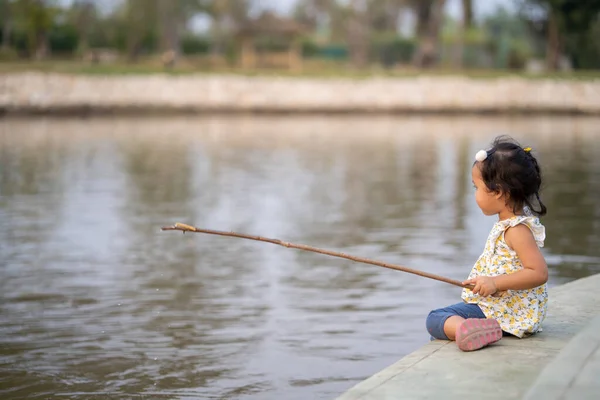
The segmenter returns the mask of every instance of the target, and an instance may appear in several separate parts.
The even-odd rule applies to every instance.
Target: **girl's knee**
[[[430,311],[426,319],[426,324],[429,324],[431,320],[435,317],[435,315],[437,312],[437,310],[434,310]]]
[[[440,318],[444,316],[446,314],[443,309],[437,309],[430,311],[426,319],[426,323],[427,325],[436,321]]]
[[[440,309],[432,310],[428,315],[425,322],[426,328],[428,332],[433,338],[443,340],[448,340],[448,339],[444,332],[443,327],[445,321],[448,317],[447,313]]]
[[[433,334],[437,331],[439,323],[439,311],[437,310],[432,310],[428,315],[425,322],[425,323],[428,333],[434,337],[437,337]]]

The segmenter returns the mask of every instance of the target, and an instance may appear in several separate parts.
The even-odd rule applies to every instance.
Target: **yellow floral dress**
[[[541,331],[541,325],[546,315],[548,295],[547,290],[547,284],[535,288],[526,290],[509,290],[500,297],[489,296],[485,297],[473,294],[471,290],[463,289],[461,298],[467,303],[478,304],[487,318],[493,318],[497,320],[503,330],[520,338]],[[538,219],[527,212],[526,215],[513,217],[509,219],[498,221],[493,227],[488,237],[483,254],[478,259],[469,275],[469,279],[479,276],[495,276],[514,273],[523,269],[521,262],[514,251],[507,244],[504,239],[504,234],[506,230],[519,224],[523,224],[530,228],[539,247],[543,247],[545,236],[545,229]]]

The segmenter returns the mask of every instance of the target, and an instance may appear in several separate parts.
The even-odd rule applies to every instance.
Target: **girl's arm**
[[[469,284],[474,285],[473,293],[483,296],[489,296],[499,292],[503,292],[509,290],[523,290],[535,288],[547,282],[548,278],[548,272],[547,265],[539,249],[531,231],[527,226],[520,224],[516,226],[508,229],[505,233],[505,241],[516,253],[525,269],[511,274],[490,277],[488,276],[479,276],[475,278],[464,281],[463,284]]]
[[[544,258],[536,243],[533,235],[530,229],[522,223],[507,230],[504,237],[506,242],[516,253],[522,264],[525,269],[511,274],[498,276],[494,277],[494,282],[498,291],[531,289],[542,285],[548,281],[548,269]]]

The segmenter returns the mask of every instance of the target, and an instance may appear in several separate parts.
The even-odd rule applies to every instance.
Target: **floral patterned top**
[[[468,303],[478,304],[482,311],[487,317],[496,319],[503,330],[520,338],[541,331],[541,325],[546,315],[548,295],[546,284],[535,288],[526,290],[508,290],[499,297],[490,296],[484,297],[473,294],[471,290],[463,289],[461,298]],[[507,244],[504,239],[504,234],[506,230],[519,224],[523,224],[530,228],[539,247],[543,247],[545,236],[545,229],[537,217],[532,216],[526,209],[526,214],[497,222],[493,227],[488,237],[483,254],[478,259],[469,275],[469,280],[478,276],[495,276],[513,273],[523,269],[521,262],[514,251]]]

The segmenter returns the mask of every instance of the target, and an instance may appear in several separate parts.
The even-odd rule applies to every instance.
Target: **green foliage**
[[[323,44],[317,43],[314,39],[309,36],[302,38],[300,45],[302,54],[304,58],[314,59],[335,60],[346,60],[348,57],[348,50],[346,45],[333,43]]]
[[[570,54],[575,68],[582,69],[596,69],[600,68],[600,39],[600,18],[597,18],[588,31],[581,34],[573,35],[566,38],[566,47]]]
[[[488,33],[484,28],[477,26],[472,26],[466,29],[466,32],[463,33],[460,21],[453,20],[448,18],[441,33],[441,39],[444,44],[459,44],[462,40],[465,45],[484,45],[489,39]]]
[[[132,59],[139,55],[156,52],[165,47],[166,38],[177,36],[177,43],[184,54],[206,54],[217,49],[231,61],[237,56],[232,27],[239,26],[252,17],[251,12],[260,0],[123,0],[115,3],[117,7],[107,15],[99,13],[96,8],[100,0],[87,0],[69,3],[62,0],[0,0],[0,25],[10,22],[10,51],[0,57],[33,56],[47,45],[51,52],[58,55],[74,55],[89,48],[111,48],[128,54]],[[441,35],[441,55],[456,58],[453,49],[464,48],[463,64],[469,66],[493,65],[498,68],[521,68],[532,57],[545,58],[547,47],[547,29],[549,16],[556,20],[560,35],[561,51],[569,56],[576,68],[600,68],[600,0],[512,0],[523,5],[520,13],[509,12],[501,7],[484,20],[474,21],[463,37],[462,20],[445,19]],[[399,16],[406,10],[422,10],[423,0],[366,0],[364,10],[358,12],[354,2],[338,0],[301,0],[296,10],[296,18],[312,28],[313,32],[301,40],[303,57],[345,61],[348,57],[349,39],[349,19],[364,15],[358,19],[370,36],[370,59],[388,66],[411,61],[418,43],[414,40],[399,37],[396,31]],[[204,38],[184,28],[180,41],[178,35],[167,36],[174,26],[185,27],[188,22],[202,13],[212,19],[210,35]],[[257,48],[267,50],[283,50],[288,44],[275,38],[263,38],[258,41]],[[464,6],[475,2],[471,1],[459,2]],[[321,40],[316,42],[314,30]]]
[[[51,52],[54,54],[71,54],[75,52],[77,48],[79,40],[79,36],[75,26],[68,24],[61,25],[57,25],[53,26],[49,33],[49,41]]]
[[[392,33],[388,33],[386,34],[379,34],[372,37],[371,44],[372,58],[378,61],[385,66],[392,66],[398,64],[405,64],[410,62],[417,47],[417,44],[415,40],[411,38],[404,38]]]
[[[287,40],[280,38],[276,36],[257,36],[254,41],[255,47],[257,51],[274,52],[279,52],[286,51],[289,47],[289,43]]]
[[[13,48],[0,48],[0,61],[4,61],[4,62],[17,60],[19,57],[17,51]]]
[[[489,38],[487,47],[494,56],[494,63],[496,67],[503,68],[519,69],[524,67],[528,60],[536,55],[536,50],[535,43],[532,39],[527,25],[525,21],[517,15],[509,12],[501,6],[495,13],[487,17],[483,22],[483,28],[485,35]]]
[[[37,0],[14,0],[11,4],[11,11],[14,15],[15,27],[26,33],[27,37],[27,49],[30,54],[34,54],[35,49],[42,45],[48,33],[52,26],[57,13],[57,9],[51,1]]]
[[[10,44],[13,49],[21,56],[26,55],[28,51],[28,35],[24,30],[20,29],[21,30],[13,30],[10,37]]]
[[[564,51],[570,56],[575,68],[582,68],[586,69],[595,68],[600,68],[600,49],[598,45],[599,41],[598,36],[600,20],[600,0],[589,0],[576,2],[573,0],[553,0],[553,6],[555,11],[559,17],[559,26],[563,33],[564,47]]]
[[[516,15],[507,11],[504,7],[499,7],[495,13],[487,17],[483,22],[483,29],[485,33],[485,36],[491,40],[497,40],[499,36],[504,36],[512,40],[519,40],[526,41],[529,36],[529,29],[526,23],[523,19]]]
[[[590,25],[596,20],[600,11],[600,0],[545,0],[541,3],[546,3],[558,18],[561,29],[566,33],[573,33],[584,34],[589,32]]]
[[[181,46],[183,54],[193,55],[204,54],[209,53],[211,46],[211,42],[205,37],[194,35],[188,34],[183,37],[181,42]]]
[[[304,37],[306,38],[303,38],[300,45],[301,47],[302,56],[305,58],[312,58],[316,57],[319,53],[320,49],[317,43],[314,41],[309,37]]]
[[[329,60],[344,60],[348,59],[349,52],[347,46],[340,44],[330,44],[324,45],[319,47],[318,57]]]
[[[507,64],[508,69],[523,69],[526,65],[528,61],[532,58],[532,50],[530,45],[524,40],[515,39],[511,41],[508,49]]]
[[[121,49],[124,47],[119,47],[117,43],[117,29],[112,27],[111,24],[103,24],[97,27],[93,27],[90,31],[88,35],[88,42],[90,48],[108,48]],[[109,29],[102,29],[106,27]]]
[[[522,0],[521,16],[530,23],[533,29],[529,32],[541,43],[541,47],[545,46],[549,22],[551,16],[555,20],[558,28],[562,50],[572,61],[575,68],[600,68],[600,51],[598,47],[598,27],[600,15],[600,0]],[[541,17],[535,13],[531,13],[532,5],[546,11]]]

